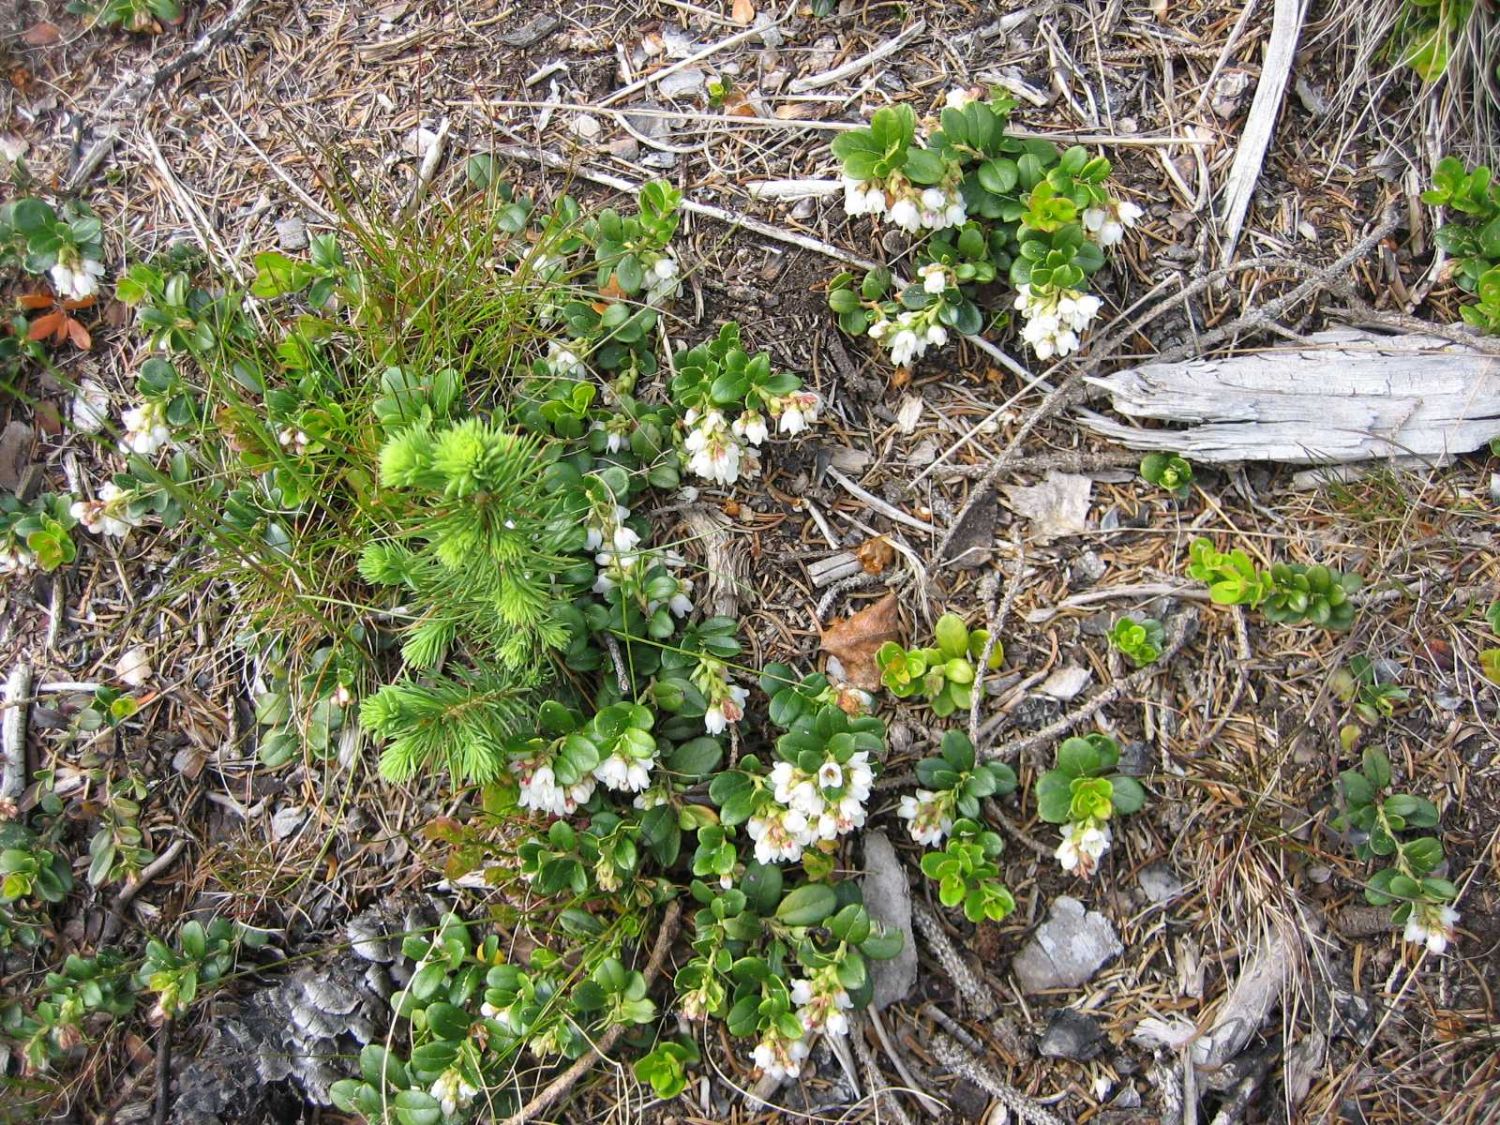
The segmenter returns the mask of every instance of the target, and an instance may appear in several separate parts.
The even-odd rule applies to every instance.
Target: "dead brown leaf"
[[[745,94],[739,91],[733,91],[724,99],[723,108],[726,115],[746,117],[758,117],[759,113],[755,106]]]
[[[57,43],[61,37],[60,29],[55,25],[47,21],[38,21],[22,33],[22,40],[26,45],[36,47],[49,46]]]
[[[876,536],[867,540],[856,549],[855,554],[867,573],[879,575],[895,560],[895,548],[885,536]]]
[[[900,639],[901,624],[896,593],[891,593],[847,618],[838,621],[822,633],[820,647],[842,665],[845,677],[850,684],[867,691],[878,691],[881,685],[879,670],[875,658],[877,650],[886,642]]]
[[[737,24],[748,25],[754,20],[756,13],[755,5],[750,0],[733,0],[731,17]]]

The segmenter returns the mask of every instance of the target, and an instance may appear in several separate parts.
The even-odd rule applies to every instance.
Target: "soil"
[[[936,1061],[934,1008],[968,1032],[992,1073],[1066,1121],[1495,1122],[1500,1085],[1495,981],[1500,978],[1500,695],[1479,669],[1487,605],[1500,593],[1493,455],[1417,470],[1379,468],[1354,482],[1298,489],[1286,465],[1200,466],[1190,498],[1173,500],[1065,412],[1043,421],[998,486],[1036,484],[1050,455],[1076,455],[1092,484],[1086,532],[1043,543],[1001,490],[976,505],[963,567],[936,558],[938,539],[854,496],[830,469],[939,534],[954,523],[1043,396],[967,343],[896,372],[868,342],[839,336],[825,303],[838,260],[692,215],[676,240],[689,282],[668,323],[674,342],[697,342],[729,319],[829,404],[807,440],[775,446],[760,480],[699,496],[725,518],[747,574],[741,635],[753,660],[817,666],[821,628],[897,588],[914,641],[944,609],[983,621],[988,579],[1006,596],[1005,658],[981,715],[982,749],[1014,764],[1026,794],[1053,751],[1013,747],[1131,673],[1103,636],[1122,612],[1194,621],[1183,651],[1083,725],[1115,736],[1153,796],[1122,828],[1092,881],[1066,876],[1051,856],[1057,834],[1016,797],[1005,801],[1003,874],[1019,905],[1003,923],[974,926],[940,905],[893,813],[899,782],[875,815],[910,862],[911,886],[993,992],[999,1016],[973,1019],[960,988],[925,944],[917,991],[882,1016],[889,1040],[866,1035],[883,1083],[944,1099],[946,1120],[993,1120],[989,1093]],[[509,160],[504,174],[537,194],[611,200],[586,174],[670,179],[688,196],[870,258],[892,259],[892,245],[829,196],[805,206],[754,199],[752,180],[837,176],[820,122],[850,122],[891,99],[928,109],[950,87],[998,82],[1024,93],[1016,124],[1101,150],[1147,217],[1100,280],[1113,326],[1224,264],[1216,211],[1271,29],[1271,6],[1207,0],[1168,5],[844,5],[824,20],[799,3],[759,4],[780,28],[708,56],[701,69],[730,78],[766,124],[748,128],[696,91],[624,98],[678,115],[644,143],[599,106],[625,84],[738,32],[727,3],[285,2],[253,3],[236,30],[119,119],[120,88],[174,60],[229,15],[225,3],[189,4],[183,23],[143,37],[94,26],[55,3],[18,4],[3,18],[0,134],[25,140],[35,183],[61,191],[90,145],[113,127],[119,141],[78,191],[106,219],[110,271],[184,241],[225,272],[277,243],[275,222],[294,215],[319,230],[338,191],[404,200],[417,170],[408,135],[452,123],[432,197],[459,190],[467,156],[519,142],[543,146],[576,166],[571,178]],[[114,547],[92,539],[69,569],[0,587],[0,666],[30,663],[40,681],[109,681],[124,650],[151,643],[159,704],[93,748],[59,741],[66,716],[42,700],[31,712],[32,767],[138,776],[148,789],[140,822],[152,847],[185,837],[183,857],[135,896],[119,943],[134,950],[190,913],[221,912],[280,933],[287,953],[311,958],[335,947],[355,910],[436,884],[450,851],[423,828],[457,809],[439,785],[392,792],[363,764],[257,765],[248,701],[254,670],[228,641],[239,624],[228,583],[181,589],[184,543],[150,532]],[[1236,256],[1290,260],[1233,275],[1131,335],[1094,370],[1114,371],[1235,321],[1345,253],[1395,207],[1403,224],[1338,283],[1376,309],[1455,323],[1460,296],[1432,252],[1432,213],[1418,199],[1433,153],[1416,79],[1357,70],[1347,5],[1316,2]],[[1462,922],[1447,954],[1422,956],[1388,927],[1351,924],[1369,869],[1330,825],[1348,723],[1392,759],[1398,785],[1436,801]],[[1283,627],[1183,592],[1187,545],[1202,533],[1266,559],[1321,562],[1365,576],[1364,607],[1348,633]],[[1296,937],[1285,990],[1231,1069],[1194,1074],[1183,1112],[1184,1054],[1140,1040],[1142,1020],[1182,1017],[1208,1032],[1266,933]],[[112,1025],[48,1097],[49,1120],[143,1120],[153,1107],[155,1033],[140,1020]],[[1016,986],[1010,960],[1065,893],[1111,919],[1126,950],[1079,989],[1028,998]],[[734,1093],[754,1084],[747,1052],[725,1038],[683,1101],[658,1107],[601,1067],[558,1118],[578,1122],[615,1110],[662,1120],[784,1120]],[[0,420],[36,426],[26,458],[52,489],[104,475],[91,446],[49,421],[65,406],[64,382],[41,377],[0,400]],[[146,349],[119,304],[101,308],[92,350],[56,356],[65,381],[98,378],[124,407]],[[911,1095],[851,1096],[836,1059],[819,1056],[815,1077],[775,1095],[790,1106],[848,1117],[924,1116]],[[1410,697],[1381,722],[1357,722],[1331,689],[1331,674],[1360,654],[1383,662]],[[890,779],[904,779],[942,731],[930,711],[886,697]],[[1098,1019],[1108,1042],[1085,1063],[1037,1055],[1050,1012],[1067,1006]],[[889,567],[831,591],[815,585],[808,566],[883,536],[898,549]],[[920,17],[926,29],[896,56],[798,99],[783,84],[860,57]],[[114,893],[84,891],[58,917],[58,940],[71,950],[97,948]],[[1294,306],[1281,328],[1302,335],[1331,323],[1347,295],[1330,290]],[[211,1042],[215,1008],[204,1005],[175,1031],[177,1073]],[[1057,700],[1040,689],[1050,674],[1072,666],[1089,675],[1079,695]],[[1174,875],[1182,890],[1163,902],[1145,893],[1145,871]],[[273,816],[305,809],[310,828],[278,837]],[[993,342],[1028,363],[1016,333],[1002,327]],[[70,828],[83,868],[93,822]],[[262,988],[277,975],[270,965],[229,990]],[[1295,1082],[1289,1062],[1326,1047]],[[1277,339],[1244,335],[1219,353]],[[1484,143],[1455,133],[1448,150]]]

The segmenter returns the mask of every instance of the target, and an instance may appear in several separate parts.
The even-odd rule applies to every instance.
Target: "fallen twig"
[[[827,474],[853,496],[863,502],[874,511],[893,521],[930,534],[937,534],[937,528],[904,512],[876,496],[860,486],[846,476],[830,466],[826,470]]]
[[[159,1030],[156,1047],[154,1125],[166,1125],[170,1104],[172,1032],[174,1024],[169,1016],[163,1020]]]
[[[26,741],[27,720],[34,671],[29,663],[22,660],[9,672],[4,691],[4,717],[0,729],[0,796],[0,819],[9,819],[16,815],[27,784]]]
[[[881,44],[866,54],[823,73],[793,80],[788,85],[788,89],[793,95],[832,85],[854,75],[862,72],[881,60],[899,51],[926,30],[925,21],[919,19],[894,37]]]
[[[992,990],[975,972],[954,944],[936,915],[924,903],[913,901],[912,919],[939,963],[954,985],[963,1004],[973,1016],[981,1020],[987,1020],[999,1010],[999,1003]]]
[[[576,1084],[592,1067],[596,1059],[605,1057],[626,1030],[626,1025],[620,1024],[608,1029],[590,1049],[516,1113],[505,1120],[504,1125],[523,1125],[544,1113],[569,1093]],[[658,931],[657,938],[644,973],[645,982],[649,987],[660,973],[677,932],[681,914],[681,902],[674,899],[668,906]]]
[[[1174,620],[1158,661],[1140,669],[1096,694],[1080,707],[1033,733],[993,748],[978,748],[981,758],[1010,759],[1035,748],[1051,742],[1077,728],[1112,702],[1139,689],[1157,675],[1176,653],[1182,648],[1198,619],[1197,609],[1188,608]],[[994,718],[980,731],[981,739],[987,739],[1006,717],[1002,714]]]
[[[893,1091],[878,1068],[873,1052],[864,1035],[851,1035],[854,1052],[864,1072],[865,1081],[870,1091],[869,1096],[879,1108],[890,1114],[898,1125],[912,1125],[911,1119],[898,1099],[893,1096]]]
[[[135,881],[126,883],[119,892],[101,929],[100,946],[111,944],[121,931],[129,905],[143,889],[172,866],[185,848],[188,841],[181,837],[174,841],[151,863],[141,871]]]
[[[1307,7],[1305,0],[1275,0],[1271,33],[1252,106],[1241,130],[1234,161],[1225,185],[1224,196],[1222,255],[1226,260],[1237,244],[1285,93]]]

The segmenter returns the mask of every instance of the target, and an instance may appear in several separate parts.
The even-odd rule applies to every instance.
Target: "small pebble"
[[[307,248],[309,241],[305,222],[301,217],[293,215],[275,222],[279,248],[284,252],[290,253],[300,251]]]

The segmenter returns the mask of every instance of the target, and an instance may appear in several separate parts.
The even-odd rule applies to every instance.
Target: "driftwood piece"
[[[1114,409],[1125,416],[1183,423],[1187,428],[1141,429],[1083,410],[1080,421],[1091,429],[1135,449],[1177,451],[1190,460],[1212,463],[1252,460],[1305,464],[1326,464],[1415,456],[1437,463],[1478,448],[1500,433],[1500,359],[1441,339],[1418,335],[1386,336],[1344,328],[1314,334],[1307,345],[1269,349],[1235,357],[1145,365],[1088,381],[1110,394]]]

